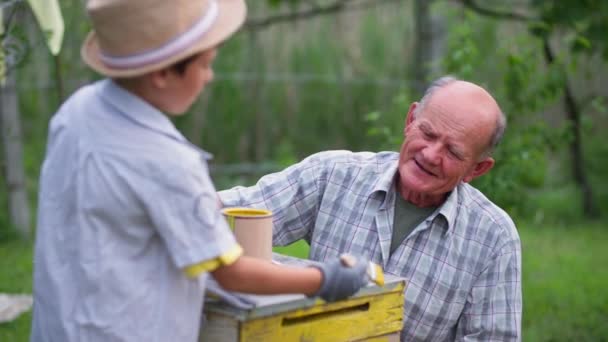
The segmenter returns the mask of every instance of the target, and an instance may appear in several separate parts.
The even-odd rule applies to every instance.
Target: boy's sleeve
[[[243,253],[243,251],[241,247],[237,245],[232,249],[225,253],[213,259],[208,260],[195,264],[188,266],[184,268],[184,272],[188,277],[193,278],[204,272],[209,272],[213,271],[222,266],[230,265],[236,261]]]
[[[227,223],[220,210],[215,189],[207,172],[206,164],[196,170],[189,170],[185,167],[177,167],[173,165],[171,170],[152,175],[151,180],[147,186],[141,188],[143,192],[140,196],[155,228],[166,245],[176,266],[181,269],[190,277],[194,277],[203,272],[212,271],[221,266],[230,264],[237,260],[242,254],[242,249],[237,243]]]

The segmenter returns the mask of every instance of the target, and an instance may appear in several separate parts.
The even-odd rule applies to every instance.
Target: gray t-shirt
[[[422,222],[430,215],[431,215],[437,207],[429,207],[421,208],[414,205],[407,201],[397,194],[397,197],[395,201],[393,226],[390,253],[392,255],[394,251],[398,248],[408,235]]]

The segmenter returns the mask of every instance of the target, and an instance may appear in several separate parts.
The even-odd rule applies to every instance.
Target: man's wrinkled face
[[[468,182],[487,171],[481,170],[480,162],[488,158],[482,158],[494,125],[495,121],[486,119],[483,114],[478,115],[478,108],[467,103],[461,103],[452,97],[441,96],[437,95],[432,96],[430,101],[413,116],[412,112],[416,107],[417,103],[411,109],[404,132],[405,140],[401,148],[399,171],[401,186],[412,192],[428,196],[443,196],[451,191],[461,182]]]

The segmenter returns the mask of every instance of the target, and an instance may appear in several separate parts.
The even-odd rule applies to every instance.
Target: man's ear
[[[485,174],[491,170],[495,163],[495,160],[491,157],[486,157],[486,158],[476,164],[470,172],[463,178],[463,183],[467,183],[478,177],[479,177]]]
[[[404,128],[404,133],[405,135],[405,131],[410,124],[415,120],[414,115],[415,110],[419,104],[417,103],[419,102],[413,102],[410,106],[410,107],[407,114],[405,123]]]

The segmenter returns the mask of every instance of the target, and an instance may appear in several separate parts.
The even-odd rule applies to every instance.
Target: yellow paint
[[[370,277],[377,285],[382,286],[384,285],[384,274],[382,269],[380,265],[370,262],[370,266],[371,270],[368,270],[368,275],[369,273]]]
[[[243,253],[243,249],[238,245],[236,246],[224,254],[217,257],[213,259],[204,261],[203,262],[188,266],[183,269],[183,271],[188,277],[192,278],[196,277],[203,272],[208,272],[213,271],[218,268],[222,266],[229,265],[235,262]]]
[[[233,230],[235,229],[235,218],[248,218],[252,219],[259,218],[267,218],[273,215],[272,214],[271,210],[253,208],[237,207],[229,207],[221,210],[222,213],[225,217],[228,223],[229,227]]]
[[[369,278],[375,283],[380,286],[384,286],[384,274],[381,266],[370,261],[366,271]],[[355,266],[357,262],[357,258],[349,254],[342,254],[340,257],[342,264],[351,268]]]
[[[264,209],[251,208],[237,207],[232,207],[230,208],[226,208],[221,211],[225,216],[240,217],[252,218],[261,217],[267,217],[272,215],[271,211]]]
[[[273,316],[254,320],[241,322],[239,341],[267,341],[271,342],[294,341],[312,341],[316,342],[325,341],[352,341],[376,338],[372,341],[389,341],[389,337],[382,336],[400,331],[402,327],[403,311],[403,296],[404,284],[400,283],[389,292],[353,298],[333,303],[326,303]]]

